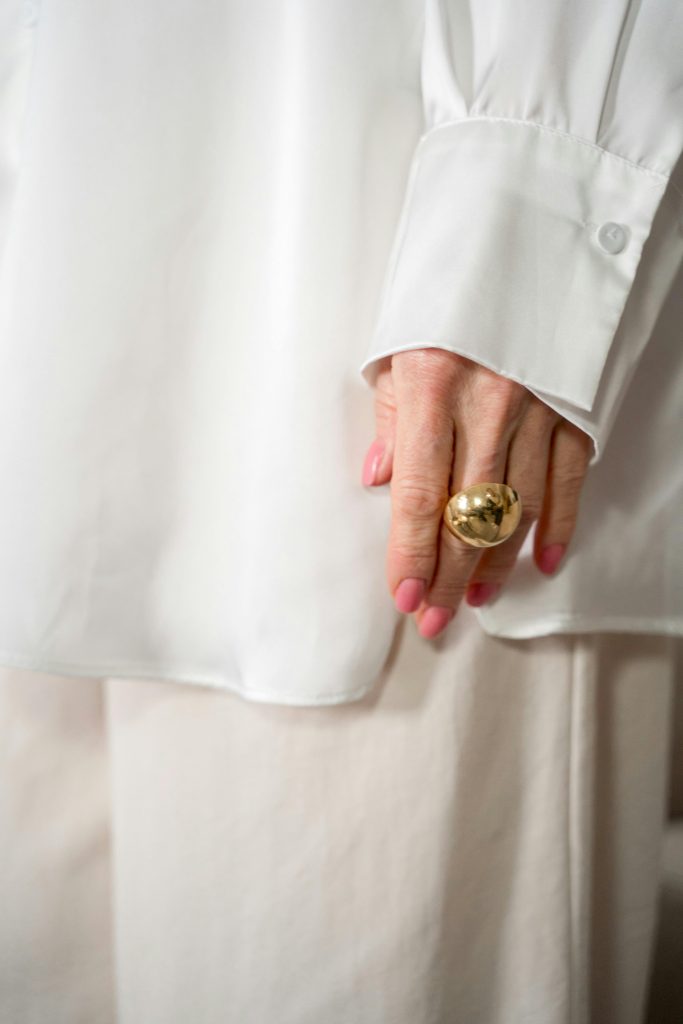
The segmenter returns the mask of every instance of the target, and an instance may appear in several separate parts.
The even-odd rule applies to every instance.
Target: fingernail
[[[497,594],[500,589],[500,584],[494,583],[474,583],[469,586],[466,596],[467,603],[471,606],[478,607],[484,604],[490,600]]]
[[[439,606],[429,606],[422,617],[418,628],[421,636],[429,639],[433,638],[441,632],[448,624],[454,615],[453,609]]]
[[[422,579],[412,578],[407,578],[402,580],[395,592],[394,597],[396,607],[400,612],[409,613],[414,611],[418,608],[426,590],[426,581]]]
[[[560,544],[553,544],[544,548],[541,553],[539,560],[539,567],[541,571],[547,574],[553,574],[558,567],[563,557],[566,550],[566,545]]]
[[[370,446],[366,455],[362,472],[362,483],[366,486],[374,485],[376,478],[385,448],[385,443],[377,438]]]

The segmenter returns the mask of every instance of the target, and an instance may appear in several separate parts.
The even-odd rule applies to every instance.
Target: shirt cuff
[[[388,354],[413,348],[438,347],[456,352],[526,386],[560,407],[591,411],[611,347],[656,212],[669,177],[611,153],[590,142],[554,128],[526,121],[489,117],[470,117],[435,127],[421,137],[412,160],[404,202],[381,293],[376,328],[360,374],[370,387],[375,383],[378,360]]]

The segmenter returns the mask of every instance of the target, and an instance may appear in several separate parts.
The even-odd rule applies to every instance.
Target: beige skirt
[[[422,641],[409,618],[401,622],[388,663],[372,695],[338,707],[298,708],[249,703],[236,694],[154,680],[65,678],[4,669],[0,683],[0,1024],[588,1024],[641,1024],[656,920],[675,661],[682,642],[673,638],[616,634],[567,635],[515,641],[488,637],[465,606],[438,642]]]

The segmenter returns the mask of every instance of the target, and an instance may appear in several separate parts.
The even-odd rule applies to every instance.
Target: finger
[[[483,551],[466,544],[453,535],[442,520],[440,530],[437,567],[430,587],[416,615],[420,634],[430,639],[442,631],[455,614],[467,588],[468,583]],[[508,451],[508,431],[471,431],[464,427],[456,427],[456,439],[451,481],[452,494],[476,482],[503,481]]]
[[[367,450],[362,470],[362,482],[364,486],[378,486],[387,483],[391,479],[396,426],[396,404],[391,367],[391,360],[387,358],[382,360],[376,378],[374,400],[375,422],[375,438]]]
[[[470,605],[478,607],[493,599],[504,584],[512,571],[531,527],[541,514],[546,486],[551,442],[553,430],[560,417],[555,411],[538,399],[530,404],[518,429],[511,438],[504,481],[519,493],[522,506],[522,512],[520,522],[512,537],[500,545],[484,551],[468,586],[466,598]]]
[[[447,389],[437,375],[429,373],[412,380],[407,376],[400,377],[397,387],[397,414],[391,485],[392,514],[386,564],[389,587],[399,611],[412,612],[417,608],[431,580],[436,563],[438,539],[442,512],[448,497],[448,484],[453,452],[453,422]]]
[[[549,472],[544,502],[534,541],[534,557],[537,567],[544,573],[549,575],[555,572],[563,558],[574,532],[582,489],[588,464],[592,453],[592,441],[586,433],[563,418],[553,432],[549,461]]]

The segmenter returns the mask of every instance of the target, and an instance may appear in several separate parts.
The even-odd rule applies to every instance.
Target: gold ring
[[[471,546],[478,548],[486,548],[502,543],[510,538],[520,522],[522,506],[519,493],[505,483],[485,482],[472,485],[452,495],[445,506],[443,519],[451,533],[458,539]]]

